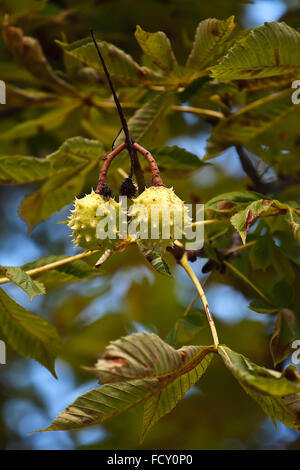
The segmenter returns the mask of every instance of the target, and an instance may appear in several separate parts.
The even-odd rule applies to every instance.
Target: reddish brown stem
[[[121,144],[106,156],[103,166],[102,166],[97,187],[95,191],[96,193],[100,194],[102,189],[106,183],[106,176],[109,168],[112,161],[120,152],[126,148],[126,142],[124,142]]]
[[[150,167],[152,174],[152,185],[155,186],[164,186],[164,185],[159,173],[159,169],[157,164],[154,158],[149,151],[144,148],[140,145],[134,141],[133,146],[133,147],[146,158]]]

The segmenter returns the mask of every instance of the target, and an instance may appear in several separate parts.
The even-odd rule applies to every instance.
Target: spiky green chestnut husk
[[[74,210],[71,211],[71,215],[68,220],[67,225],[73,230],[72,237],[75,245],[82,247],[86,251],[101,249],[113,249],[120,241],[118,234],[118,225],[120,205],[113,199],[106,200],[100,195],[93,192],[92,193],[74,201]],[[116,211],[116,239],[107,238],[102,240],[96,237],[96,231],[98,223],[108,214],[109,206],[113,206]],[[97,208],[105,203],[105,211],[103,216],[96,215]]]
[[[180,237],[176,237],[178,240],[183,239],[184,235],[183,228],[184,230],[184,218],[190,222],[192,222],[188,214],[188,210],[183,201],[174,193],[173,188],[167,188],[163,186],[152,186],[148,188],[135,199],[133,199],[133,204],[130,209],[129,213],[132,217],[136,216],[135,211],[137,208],[137,204],[144,205],[147,209],[148,238],[143,238],[141,235],[140,239],[146,247],[153,248],[160,248],[165,249],[169,246],[172,246],[175,240],[176,233],[175,228],[177,219],[175,214],[178,210],[178,220],[180,220],[183,229],[180,232]],[[159,221],[158,238],[151,238],[151,222],[155,223],[155,220],[151,220],[151,205],[158,205],[158,214],[157,221]],[[170,236],[168,239],[164,238],[162,229],[164,206],[174,210],[170,210]],[[146,222],[145,217],[144,220]]]

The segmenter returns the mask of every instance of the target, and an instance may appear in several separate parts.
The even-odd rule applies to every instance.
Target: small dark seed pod
[[[122,196],[126,196],[129,198],[135,197],[134,196],[136,192],[136,187],[131,178],[130,179],[129,177],[125,179],[120,188],[120,195]]]

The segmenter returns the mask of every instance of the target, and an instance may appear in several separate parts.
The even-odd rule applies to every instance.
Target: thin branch
[[[101,250],[95,250],[93,251],[85,252],[69,257],[62,259],[52,263],[47,264],[43,266],[29,270],[26,271],[27,274],[31,276],[37,275],[52,269],[55,269],[66,264],[79,260],[84,259],[93,255],[101,252]],[[0,277],[0,284],[4,284],[9,283],[12,281],[10,279],[6,277],[2,277],[1,279]]]
[[[215,117],[219,119],[223,119],[224,117],[223,113],[216,111],[208,109],[200,108],[196,107],[180,106],[174,105],[170,107],[173,110],[179,111],[187,113],[197,114],[204,115],[212,117]]]
[[[183,314],[183,316],[187,316],[190,312],[193,306],[199,297],[199,293],[198,290],[190,303],[186,309]],[[212,270],[204,280],[202,283],[202,287],[204,287],[205,286],[212,275],[213,273],[213,271]]]
[[[211,331],[215,347],[217,348],[219,344],[218,336],[214,321],[207,301],[205,293],[198,279],[188,262],[188,258],[185,252],[179,263],[187,273],[195,285],[196,288],[202,301],[207,318]]]
[[[126,144],[131,160],[131,168],[130,177],[131,179],[134,169],[135,161],[137,157],[135,149],[133,147],[133,139],[131,138],[126,119],[125,118],[122,107],[118,98],[108,70],[94,35],[93,30],[91,30],[91,35],[99,57],[102,64],[103,69],[112,92],[113,96],[118,112],[122,126],[125,136],[125,140]]]
[[[155,186],[164,186],[162,179],[161,179],[158,166],[154,158],[149,151],[144,148],[140,145],[138,143],[134,142],[133,147],[146,158],[149,164],[152,174],[152,185]]]
[[[124,142],[111,152],[105,157],[105,161],[102,167],[100,172],[99,179],[97,187],[95,191],[97,194],[101,194],[102,190],[106,184],[106,176],[109,168],[112,161],[120,152],[126,148],[126,143]]]
[[[201,115],[218,118],[219,119],[223,119],[224,117],[223,113],[214,110],[202,108],[185,106],[177,105],[172,105],[170,108],[171,110],[181,112],[193,114]],[[113,108],[115,105],[108,101],[101,101],[97,99],[92,100],[96,107],[103,108]],[[136,109],[139,107],[138,104],[129,102],[124,103],[120,103],[123,109]]]
[[[245,150],[240,144],[235,147],[239,157],[241,165],[243,169],[253,183],[252,190],[259,192],[263,194],[270,194],[284,189],[290,186],[299,182],[299,180],[290,175],[280,175],[276,180],[269,182],[264,182],[251,161]]]

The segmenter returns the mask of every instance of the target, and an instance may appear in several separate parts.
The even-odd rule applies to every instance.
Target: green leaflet
[[[235,28],[234,17],[232,16],[224,21],[210,18],[200,22],[197,28],[192,49],[187,61],[185,69],[185,76],[195,78],[200,75],[201,71],[217,61],[224,51],[222,46],[231,34],[234,28]]]
[[[206,209],[210,209],[217,212],[230,212],[235,211],[239,208],[243,208],[244,207],[252,202],[257,201],[263,196],[255,192],[241,191],[234,191],[232,192],[224,193],[217,196],[207,201],[205,205]]]
[[[262,199],[253,202],[246,207],[247,208],[241,210],[231,217],[230,221],[234,227],[239,233],[241,237],[245,245],[247,233],[252,224],[261,216],[267,215],[275,215],[285,213],[288,207],[288,206],[279,202],[280,201],[272,200]]]
[[[128,123],[129,130],[131,135],[134,140],[143,145],[152,144],[154,138],[158,132],[161,125],[162,120],[166,115],[172,103],[172,96],[168,93],[158,93],[137,110],[129,120]],[[123,142],[124,138],[121,134],[115,144],[116,146]]]
[[[170,42],[166,35],[162,32],[151,33],[144,31],[139,25],[136,28],[135,36],[140,46],[146,55],[148,55],[153,63],[166,73],[171,73],[173,72],[178,74],[178,65]]]
[[[6,338],[7,342],[15,351],[21,355],[32,358],[44,365],[56,378],[54,366],[55,358],[57,354],[59,346],[59,337],[56,330],[53,325],[46,320],[27,310],[13,300],[0,288],[0,328]]]
[[[241,79],[252,79],[282,75],[289,73],[293,73],[296,78],[300,68],[300,59],[298,51],[300,44],[300,34],[294,29],[284,23],[270,22],[249,31],[247,35],[241,39],[233,46],[220,63],[211,68],[211,73],[213,77],[223,81]]]
[[[76,94],[75,89],[65,81],[60,78],[54,71],[44,55],[40,42],[35,38],[24,35],[22,30],[13,26],[9,26],[9,28],[3,28],[3,36],[9,48],[24,68],[27,69],[30,74],[49,87],[57,92],[70,95]],[[44,3],[44,2],[38,0],[35,4],[36,9]],[[11,5],[7,7],[7,11],[11,11]],[[30,4],[32,5],[32,1],[28,0]],[[20,4],[20,0],[16,0]],[[11,23],[13,25],[13,18]]]
[[[169,277],[173,277],[173,276],[166,261],[162,257],[157,251],[148,249],[144,247],[142,242],[138,240],[137,243],[141,252],[143,255],[152,266],[154,270],[158,272],[158,273]]]
[[[46,285],[47,289],[54,288],[63,283],[70,282],[77,282],[85,279],[103,274],[103,270],[98,269],[98,270],[93,269],[93,266],[82,260],[77,260],[60,265],[35,275],[42,283]],[[27,271],[49,265],[50,264],[67,259],[64,255],[48,255],[50,256],[43,257],[36,260],[23,266],[22,269]]]
[[[26,292],[29,296],[31,300],[37,295],[45,294],[46,290],[44,285],[40,282],[34,280],[24,271],[19,267],[0,267],[0,274],[8,278]]]
[[[75,109],[79,107],[79,102],[75,102],[62,105],[58,106],[54,109],[48,111],[36,119],[28,120],[20,124],[18,124],[9,130],[1,134],[1,140],[8,140],[25,138],[33,136],[41,132],[53,130],[62,125],[65,120]]]
[[[112,77],[117,79],[124,84],[137,84],[147,77],[147,72],[135,62],[131,56],[112,44],[102,41],[97,41],[106,64]],[[94,44],[91,38],[87,38],[75,42],[71,44],[64,43],[60,41],[56,41],[64,50],[68,54],[85,64],[92,67],[103,75],[103,70]]]
[[[252,398],[256,400],[263,410],[272,420],[276,427],[276,419],[282,422],[287,426],[300,431],[300,420],[299,416],[300,404],[300,377],[295,368],[290,366],[282,373],[258,366],[242,355],[233,351],[226,346],[218,346],[218,351],[226,366],[239,382],[244,389]]]
[[[211,158],[218,155],[223,150],[233,145],[246,144],[273,126],[277,125],[290,114],[299,112],[299,105],[294,105],[291,99],[292,90],[287,89],[259,99],[241,108],[237,111],[229,116],[223,119],[215,126],[207,143],[207,154],[205,159]]]
[[[49,177],[53,174],[53,170],[50,164],[50,162],[43,158],[39,158],[22,156],[8,156],[0,155],[0,184],[21,184],[35,182]]]
[[[291,228],[293,235],[298,244],[300,245],[300,214],[299,216],[300,211],[298,210],[297,212],[292,210],[290,210],[289,213],[289,224]]]
[[[276,366],[289,356],[293,350],[292,351],[291,344],[296,338],[297,333],[299,333],[298,329],[296,325],[296,319],[292,311],[288,309],[283,309],[277,314],[276,321],[274,331],[271,338],[270,343],[270,350],[273,358],[274,366]]]
[[[209,164],[204,162],[196,155],[184,149],[177,146],[165,146],[151,149],[151,153],[155,158],[159,167],[163,172],[164,168],[170,172],[192,172],[200,169]]]
[[[194,385],[205,371],[210,362],[214,348],[201,346],[186,346],[177,351],[154,334],[142,333],[129,335],[109,344],[104,354],[90,370],[97,374],[103,386],[97,389],[93,389],[80,397],[56,418],[50,427],[43,431],[77,429],[100,423],[107,419],[118,415],[142,402],[146,401],[142,437],[159,418],[172,410],[188,389]]]
[[[78,137],[75,137],[67,140],[58,151],[52,154],[47,158],[55,170],[53,176],[43,184],[39,190],[25,198],[20,208],[20,214],[27,223],[29,228],[44,220],[54,213],[73,201],[75,196],[81,193],[84,186],[87,175],[97,167],[100,159],[104,152],[103,146],[99,142]]]

